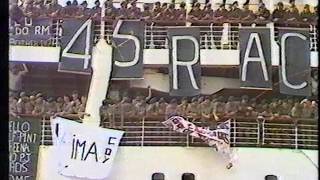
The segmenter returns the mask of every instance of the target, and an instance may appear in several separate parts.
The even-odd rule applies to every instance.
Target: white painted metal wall
[[[272,174],[278,176],[279,180],[314,180],[318,179],[318,152],[313,150],[306,151],[281,149],[245,148],[237,148],[238,162],[231,170],[226,169],[224,160],[212,148],[200,147],[120,147],[113,167],[111,176],[106,180],[151,180],[152,173],[160,172],[165,174],[165,180],[181,180],[182,173],[191,173],[195,174],[197,180],[264,180],[264,176]],[[53,146],[42,146],[39,153],[38,172],[38,180],[66,180],[62,176],[57,174],[54,165],[58,158],[52,156]],[[90,166],[87,170],[90,171]]]
[[[240,80],[238,79],[230,78],[216,77],[212,77],[202,76],[201,79],[201,93],[204,94],[212,94],[224,88],[240,88]],[[131,82],[131,87],[135,87],[146,88],[149,86],[156,90],[165,92],[169,92],[169,77],[167,74],[157,73],[145,73],[144,75],[144,79],[142,80],[136,80]]]

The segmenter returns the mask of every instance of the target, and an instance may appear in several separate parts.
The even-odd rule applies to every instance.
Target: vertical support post
[[[204,47],[205,49],[209,49],[208,42],[208,35],[206,34],[204,34]]]
[[[59,25],[60,27],[59,22],[61,20],[57,19],[59,20],[56,20],[56,27],[55,40],[56,45],[54,46],[58,47],[59,46],[58,43],[59,45],[58,41],[59,33],[60,30]]]
[[[144,141],[145,127],[145,114],[142,118],[142,131],[141,142],[141,146],[144,146]]]
[[[101,19],[100,34],[100,38],[103,39],[104,39],[105,33],[105,4],[106,0],[104,0],[102,1],[101,14]]]
[[[223,29],[222,31],[221,44],[223,50],[225,48],[222,46],[226,45],[229,45],[230,48],[229,38],[230,34],[230,28],[229,23],[223,23]]]
[[[153,22],[150,26],[150,44],[149,48],[152,49],[156,48],[155,47],[154,41],[154,37],[153,32],[154,34],[153,29],[154,24]]]
[[[257,121],[257,145],[261,144],[260,143],[260,123],[259,119],[255,120]]]
[[[186,147],[189,147],[189,134],[186,134]],[[188,121],[190,122],[188,117],[187,120]]]
[[[211,23],[210,26],[210,34],[211,40],[210,38],[211,45],[211,49],[217,49],[214,42],[214,38],[213,33],[214,35],[214,30],[213,25],[215,24]]]
[[[123,128],[124,124],[124,117],[122,109],[121,111],[120,114],[121,112],[120,117],[120,128]]]
[[[257,145],[263,145],[264,143],[264,126],[265,118],[262,116],[258,116],[257,119]]]
[[[42,122],[41,129],[42,127],[41,134],[42,134],[41,137],[41,145],[44,145],[44,141],[45,131],[45,117],[42,118]]]
[[[295,128],[295,149],[298,149],[298,122],[295,118],[294,122]]]
[[[233,143],[235,147],[236,141],[236,134],[237,136],[236,128],[237,124],[236,126],[236,121],[237,120],[233,119]]]
[[[274,23],[268,23],[267,26],[268,27],[270,28],[270,35],[271,49],[271,53],[272,65],[279,65],[280,58],[279,51],[280,53],[280,48],[275,39],[275,30]]]

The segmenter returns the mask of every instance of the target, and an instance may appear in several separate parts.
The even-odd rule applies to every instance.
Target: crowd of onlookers
[[[131,99],[129,96],[124,96],[120,101],[108,99],[104,100],[100,109],[101,118],[106,120],[116,116],[131,117],[140,117],[145,116],[154,117],[169,117],[173,115],[180,115],[186,117],[201,118],[211,120],[219,120],[224,117],[252,117],[263,116],[269,118],[318,118],[318,105],[316,101],[289,98],[285,99],[266,99],[258,100],[254,98],[250,98],[245,95],[240,97],[206,96],[202,96],[190,98],[184,98],[178,99],[174,98],[168,99],[148,96],[146,97],[139,95]],[[47,117],[60,115],[61,116],[74,115],[79,118],[85,114],[85,110],[86,96],[80,96],[78,92],[74,91],[71,96],[67,95],[55,98],[50,97],[46,98],[40,93],[34,93],[26,94],[26,91],[19,94],[10,93],[9,102],[10,115],[17,116],[20,114],[26,114],[38,116],[45,116]]]
[[[85,114],[85,110],[86,96],[79,96],[79,93],[76,91],[74,91],[71,96],[65,95],[62,97],[53,98],[51,97],[46,98],[42,93],[36,93],[36,92],[28,94],[26,92],[22,92],[18,94],[12,93],[9,94],[9,115],[15,117],[19,117],[19,115],[31,115],[43,117],[47,117],[48,118],[52,116],[69,116],[81,118]]]
[[[273,12],[270,12],[262,1],[259,2],[258,8],[255,12],[250,10],[248,2],[240,6],[237,1],[229,5],[221,4],[219,8],[214,10],[210,3],[203,5],[197,2],[193,3],[190,11],[187,11],[185,2],[183,2],[178,5],[174,4],[156,2],[152,4],[148,3],[143,4],[143,8],[141,10],[137,5],[136,0],[125,0],[120,3],[121,8],[116,8],[111,0],[107,0],[105,3],[105,19],[135,19],[173,21],[204,21],[209,20],[214,22],[235,21],[247,21],[251,22],[256,21],[270,21],[282,23],[283,22],[302,22],[317,23],[317,7],[310,7],[310,5],[306,4],[301,12],[299,12],[295,4],[294,0],[290,0],[290,7],[285,7],[283,3],[279,2]],[[10,8],[10,15],[11,19],[17,22],[21,21],[24,16],[33,17],[72,18],[77,18],[88,17],[100,19],[101,15],[101,4],[99,0],[95,0],[95,6],[91,8],[88,8],[88,3],[84,0],[79,4],[77,0],[67,1],[65,5],[63,6],[57,3],[57,0],[52,0],[50,4],[45,4],[43,0],[22,0],[21,3],[11,3]]]
[[[273,118],[285,119],[296,118],[318,118],[318,106],[317,102],[306,99],[302,100],[298,99],[279,99],[275,98],[270,100],[265,99],[259,100],[245,96],[235,97],[231,96],[227,97],[219,96],[202,96],[190,98],[183,98],[179,100],[174,98],[167,100],[164,98],[137,96],[132,99],[126,96],[120,101],[116,101],[108,99],[103,101],[103,104],[100,111],[102,119],[111,120],[116,115],[121,115],[124,117],[141,117],[145,116],[150,117],[163,117],[167,118],[173,115],[179,115],[192,118],[198,118],[211,121],[212,120],[218,121],[223,119],[226,117],[251,117],[255,118],[261,116],[272,119]]]

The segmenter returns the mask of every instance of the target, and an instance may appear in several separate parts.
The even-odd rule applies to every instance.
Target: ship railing
[[[299,27],[295,27],[276,25],[272,23],[264,23],[260,24],[256,23],[209,23],[206,25],[195,25],[191,27],[200,27],[200,48],[203,49],[231,50],[239,50],[239,27],[267,27],[272,28],[274,33],[275,41],[278,41],[278,28],[284,28],[297,29],[309,31],[310,35],[310,51],[317,51],[318,42],[317,40],[318,34],[317,25],[313,24],[307,24],[299,25]],[[181,27],[181,23],[174,23],[171,25],[164,25],[160,23],[150,21],[146,23],[145,27],[144,48],[147,49],[169,49],[168,31],[168,27],[179,26]],[[105,37],[108,43],[112,38],[113,27],[111,21],[106,21]],[[100,37],[100,29],[101,23],[96,21],[94,30],[95,44]]]
[[[239,28],[244,26],[255,27],[269,27],[274,33],[275,40],[278,41],[278,28],[285,28],[305,30],[309,31],[310,35],[310,51],[317,51],[318,41],[317,39],[318,35],[317,24],[301,23],[296,23],[292,25],[287,25],[272,23],[273,22],[265,23],[232,23],[228,22],[224,23],[214,23],[210,22],[202,24],[200,23],[191,26],[200,28],[200,48],[203,49],[234,50],[239,50]],[[161,23],[154,21],[149,21],[145,23],[144,49],[169,49],[168,31],[167,33],[168,27],[178,26],[182,27],[186,26],[185,22]],[[62,35],[63,37],[63,31],[62,27],[63,19],[52,19],[52,42],[48,45],[44,45],[38,44],[38,46],[60,46]],[[105,22],[105,28],[104,37],[109,44],[113,43],[112,42],[112,37],[114,26],[115,20],[106,19]],[[94,28],[93,32],[94,42],[92,43],[96,44],[101,36],[100,28],[101,24],[100,20],[93,19]],[[22,42],[18,44],[14,44],[10,42],[11,45],[29,45]]]
[[[280,119],[258,117],[238,117],[234,118],[230,118],[231,123],[230,138],[230,145],[233,147],[261,147],[280,148],[303,149],[318,149],[318,123],[316,119],[300,118],[292,118]],[[125,117],[121,120],[121,115],[114,115],[112,119],[106,119],[101,122],[101,127],[106,128],[119,129],[125,131],[124,135],[120,143],[121,146],[164,146],[205,147],[209,146],[200,139],[189,136],[191,135],[175,132],[164,126],[162,123],[165,119],[164,116],[148,117],[150,116],[141,116]],[[49,117],[24,115],[20,115],[20,118],[32,118],[41,121],[41,145],[52,145],[52,141],[51,122]],[[188,118],[187,120],[192,122],[199,126],[203,126],[198,118]],[[64,117],[75,121],[79,121],[76,115]]]

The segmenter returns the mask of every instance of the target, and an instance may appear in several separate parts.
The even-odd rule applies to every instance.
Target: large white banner
[[[51,120],[53,145],[57,148],[54,156],[58,158],[58,173],[64,176],[71,177],[91,179],[105,179],[109,175],[118,147],[119,143],[124,132],[116,130],[88,126],[66,119],[59,117],[57,117]]]

